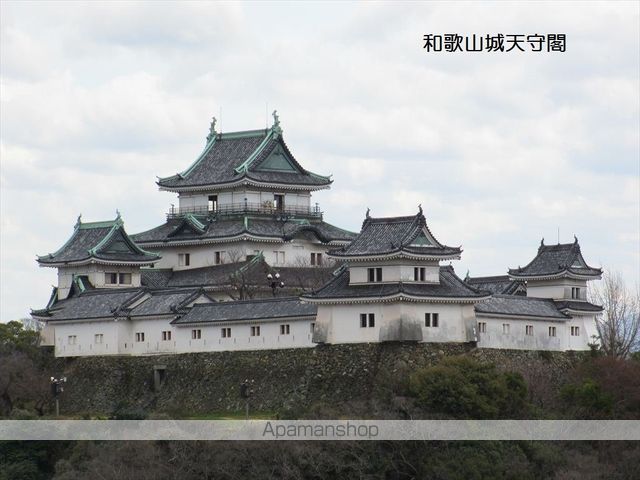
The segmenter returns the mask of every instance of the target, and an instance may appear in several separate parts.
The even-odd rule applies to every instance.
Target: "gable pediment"
[[[131,244],[125,237],[121,229],[116,231],[106,245],[99,249],[99,253],[108,254],[119,254],[126,253],[137,254],[139,253]]]
[[[261,162],[255,169],[257,171],[271,171],[278,172],[301,173],[292,158],[287,154],[282,146],[278,144],[269,154],[266,159]]]

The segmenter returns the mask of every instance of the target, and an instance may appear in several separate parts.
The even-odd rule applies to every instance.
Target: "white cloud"
[[[555,240],[559,226],[563,241],[578,233],[586,257],[624,272],[630,282],[638,281],[640,233],[638,47],[639,6],[632,4],[586,3],[523,4],[515,3],[344,4],[328,10],[318,5],[215,4],[196,2],[149,5],[143,2],[33,5],[5,1],[1,18],[1,236],[1,320],[18,317],[45,303],[56,272],[36,267],[34,256],[56,249],[66,239],[79,212],[88,220],[111,218],[119,207],[131,233],[158,225],[174,196],[156,191],[155,176],[169,175],[188,166],[201,150],[211,115],[217,115],[223,131],[259,128],[265,124],[265,102],[280,112],[288,145],[306,169],[335,176],[332,191],[315,193],[327,220],[343,228],[359,229],[367,206],[377,216],[413,214],[421,203],[434,233],[441,241],[466,248],[458,273],[496,274],[529,261],[541,236]],[[421,48],[422,33],[568,33],[566,54],[429,55]]]

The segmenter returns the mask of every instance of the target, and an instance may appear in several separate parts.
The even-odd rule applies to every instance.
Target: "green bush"
[[[609,417],[612,411],[614,402],[612,395],[606,392],[592,379],[588,379],[579,385],[571,384],[564,386],[561,390],[561,395],[564,401],[580,416],[584,418],[604,418]]]
[[[491,419],[502,418],[521,418],[530,410],[526,401],[527,387],[521,375],[516,373],[499,373],[493,365],[481,363],[468,357],[451,357],[443,360],[440,364],[418,370],[409,378],[409,393],[416,397],[418,406],[431,413],[442,414],[459,418]]]

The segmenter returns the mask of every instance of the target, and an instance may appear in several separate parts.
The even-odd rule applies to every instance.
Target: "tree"
[[[598,316],[596,323],[602,349],[607,355],[618,358],[626,358],[633,350],[638,348],[640,341],[640,290],[633,292],[627,287],[620,273],[607,271],[603,276],[602,284],[594,287],[591,292],[591,298],[594,303],[601,305],[604,309],[602,315]]]
[[[417,397],[417,403],[429,413],[442,414],[459,418],[489,419],[500,418],[520,418],[528,411],[526,384],[520,374],[511,372],[499,373],[493,365],[482,363],[467,357],[452,357],[442,360],[439,364],[418,370],[410,377],[409,388],[411,394]]]

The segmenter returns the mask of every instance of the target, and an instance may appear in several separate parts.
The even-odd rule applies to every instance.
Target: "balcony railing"
[[[242,202],[244,203],[237,203],[218,205],[214,207],[210,206],[182,207],[176,207],[172,206],[167,214],[167,218],[174,218],[188,214],[201,215],[210,215],[214,216],[221,215],[241,215],[246,214],[275,216],[286,215],[307,217],[322,218],[323,213],[317,203],[314,207],[304,206],[292,206],[286,205],[282,207],[275,206],[268,202],[260,203]]]

